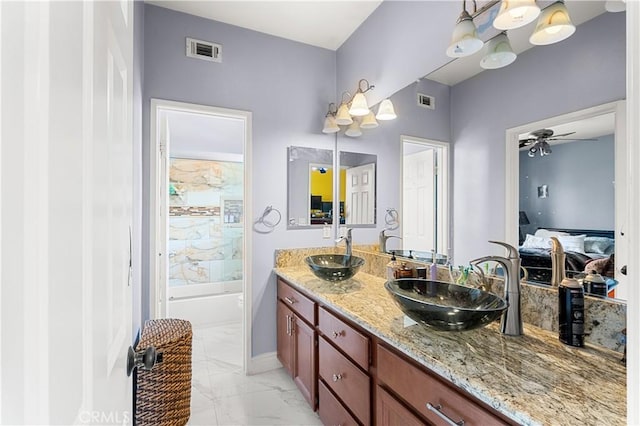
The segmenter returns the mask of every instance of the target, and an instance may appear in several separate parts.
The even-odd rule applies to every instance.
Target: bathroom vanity
[[[558,341],[557,334],[525,324],[525,336],[511,337],[500,334],[497,322],[476,330],[461,332],[440,332],[408,321],[386,292],[383,278],[363,272],[349,280],[331,283],[316,278],[305,265],[275,267],[278,285],[278,355],[313,408],[317,409],[324,424],[455,424],[461,421],[466,425],[521,424],[526,425],[546,424],[621,425],[626,423],[626,369],[620,362],[619,353],[591,345],[581,349],[565,346]]]

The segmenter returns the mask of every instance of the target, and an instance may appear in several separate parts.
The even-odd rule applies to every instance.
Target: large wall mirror
[[[508,193],[514,194],[507,202],[510,219],[517,218],[517,239],[523,266],[529,271],[529,282],[549,284],[551,267],[549,237],[556,236],[565,248],[567,275],[581,277],[594,270],[610,284],[593,291],[595,295],[626,299],[626,283],[624,269],[628,257],[624,232],[625,226],[626,194],[625,165],[626,149],[624,101],[619,101],[517,127],[507,131],[507,150],[513,166],[507,169]],[[511,240],[515,239],[513,229],[516,225],[510,222]]]

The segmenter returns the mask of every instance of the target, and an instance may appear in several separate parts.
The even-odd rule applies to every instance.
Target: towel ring
[[[255,231],[259,233],[264,233],[264,234],[272,232],[275,228],[281,222],[282,216],[279,210],[271,206],[267,206],[260,217],[256,219],[253,226]],[[272,215],[273,212],[276,215]],[[272,217],[270,220],[270,214]]]
[[[390,230],[394,230],[398,228],[399,226],[399,216],[398,211],[394,208],[388,208],[386,209],[385,220],[385,224],[387,225],[387,229]]]

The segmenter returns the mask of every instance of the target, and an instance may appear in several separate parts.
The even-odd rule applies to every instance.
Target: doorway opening
[[[402,146],[401,153],[402,211],[401,209],[402,243],[403,249],[415,252],[432,252],[449,256],[449,143],[402,135],[401,140]]]
[[[179,318],[189,320],[195,329],[229,327],[243,332],[235,334],[237,354],[242,350],[242,370],[246,373],[251,353],[250,238],[250,196],[248,188],[250,165],[251,113],[243,111],[154,99],[151,103],[151,173],[152,193],[150,210],[152,233],[150,266],[151,274],[150,298],[151,318]]]

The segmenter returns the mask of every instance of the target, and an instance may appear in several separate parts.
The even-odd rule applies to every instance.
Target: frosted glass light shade
[[[345,135],[352,137],[357,137],[362,135],[362,132],[359,125],[358,121],[354,120],[353,122],[345,132]]]
[[[363,117],[362,121],[360,124],[360,128],[365,129],[375,128],[379,126],[377,122],[374,114],[372,110],[367,115]]]
[[[358,92],[354,97],[348,112],[353,116],[365,116],[370,112],[367,103],[364,93]]]
[[[569,37],[575,32],[576,28],[572,23],[567,9],[562,1],[558,1],[543,10],[539,18],[535,29],[529,40],[531,44],[538,45],[546,45],[555,43],[563,40]]]
[[[376,119],[381,121],[390,120],[397,118],[396,114],[394,110],[394,107],[390,99],[384,99],[380,104],[377,115],[375,117]]]
[[[480,62],[480,66],[485,69],[497,69],[508,65],[515,61],[517,56],[512,49],[508,38],[506,34],[503,33],[488,41],[487,52]]]
[[[482,47],[484,43],[478,38],[476,27],[470,15],[465,11],[463,11],[459,18],[454,30],[450,44],[446,51],[447,56],[455,58],[468,56],[479,51]]]
[[[497,16],[496,17],[493,22],[494,27],[501,30],[507,30],[521,27],[535,20],[540,15],[540,9],[534,0],[502,0],[501,6]]]
[[[339,131],[340,129],[338,125],[336,123],[335,117],[331,116],[333,115],[329,115],[325,118],[324,123],[324,125],[322,131],[324,133],[330,134],[331,133],[335,133]]]
[[[612,13],[622,12],[626,10],[626,5],[625,0],[607,0],[605,3],[605,8],[607,12],[614,12]]]
[[[344,104],[341,104],[338,110],[336,117],[336,124],[341,125],[349,125],[353,123],[353,119],[352,119],[350,114],[349,113],[347,104],[342,103]]]

